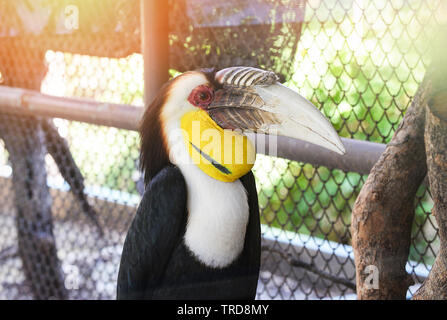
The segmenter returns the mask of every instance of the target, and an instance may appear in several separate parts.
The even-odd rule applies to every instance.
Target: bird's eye
[[[193,90],[188,98],[188,101],[195,106],[204,109],[210,105],[214,98],[214,93],[213,89],[205,85],[200,85]]]

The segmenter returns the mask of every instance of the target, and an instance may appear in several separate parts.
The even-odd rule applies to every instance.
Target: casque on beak
[[[345,154],[345,149],[337,133],[327,119],[313,104],[297,93],[279,83],[276,75],[272,72],[250,67],[232,67],[218,71],[215,76],[215,80],[223,87],[215,92],[214,100],[206,109],[210,117],[223,129],[239,129],[243,132],[252,132],[284,136],[303,140],[323,147],[340,154]]]

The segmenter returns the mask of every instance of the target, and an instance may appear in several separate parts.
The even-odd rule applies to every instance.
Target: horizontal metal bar
[[[341,155],[329,150],[310,143],[295,139],[286,137],[278,137],[277,146],[277,156],[283,158],[327,167],[331,169],[339,169],[346,172],[350,171],[364,174],[368,174],[387,146],[384,144],[346,138],[341,138],[346,150],[345,154]]]
[[[123,104],[103,103],[86,99],[59,97],[42,94],[35,91],[9,87],[4,86],[0,86],[0,111],[21,114],[65,119],[84,122],[130,130],[137,130],[139,121],[144,111],[142,107],[137,107]]]
[[[130,130],[137,130],[140,119],[144,111],[142,107],[133,106],[121,104],[103,103],[85,99],[58,97],[42,94],[36,91],[0,86],[0,111],[5,112],[66,119]],[[279,137],[275,139],[265,139],[265,148],[259,148],[259,153],[271,155],[292,160],[324,166],[333,169],[339,169],[345,171],[357,172],[363,174],[368,174],[375,163],[385,149],[386,145],[372,142],[343,138],[342,141],[346,149],[346,154],[342,156],[328,150],[306,142],[286,137]],[[276,150],[273,149],[272,141],[276,141]]]

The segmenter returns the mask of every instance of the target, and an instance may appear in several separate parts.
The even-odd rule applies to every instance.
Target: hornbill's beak
[[[294,91],[280,84],[276,75],[272,72],[249,67],[232,67],[218,71],[215,76],[215,80],[220,84],[221,88],[217,90],[213,101],[206,110],[211,118],[223,129],[239,129],[243,132],[253,132],[290,137],[306,141],[326,148],[340,154],[345,154],[345,149],[337,133],[331,124],[313,104]]]

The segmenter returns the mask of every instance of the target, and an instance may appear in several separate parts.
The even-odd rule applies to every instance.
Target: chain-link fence
[[[324,112],[342,137],[386,143],[390,140],[412,99],[429,63],[428,47],[436,26],[444,21],[446,13],[441,0],[281,0],[232,0],[221,2],[206,0],[171,0],[170,5],[170,75],[200,67],[215,66],[219,68],[236,65],[258,66],[276,71],[286,84],[303,94]],[[0,156],[0,299],[60,298],[81,299],[111,299],[115,297],[117,272],[125,234],[138,205],[142,189],[141,174],[138,169],[139,136],[133,131],[60,119],[50,119],[2,112],[0,116],[0,137],[3,141]],[[100,101],[143,106],[143,59],[140,53],[140,2],[136,0],[0,1],[0,85],[37,90],[55,96],[88,98]],[[258,299],[340,299],[355,297],[355,275],[349,226],[352,206],[367,176],[354,172],[347,172],[295,161],[259,155],[254,168],[261,211],[263,250]],[[435,221],[429,214],[432,204],[428,191],[422,185],[416,199],[416,213],[408,270],[420,283],[429,271],[439,246]]]

